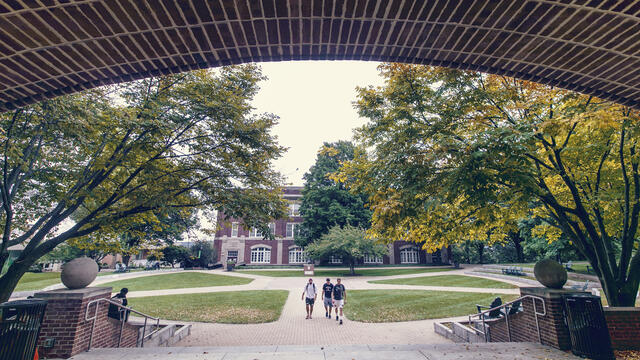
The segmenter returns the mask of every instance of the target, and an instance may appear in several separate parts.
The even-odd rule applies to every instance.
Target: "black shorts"
[[[309,305],[314,305],[314,303],[315,299],[313,298],[305,298],[306,300],[306,304]]]

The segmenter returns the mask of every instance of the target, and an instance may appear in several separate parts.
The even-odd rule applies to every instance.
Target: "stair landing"
[[[472,360],[486,359],[505,360],[543,360],[580,359],[570,353],[533,343],[488,343],[484,344],[439,344],[417,345],[376,345],[284,346],[220,347],[173,347],[151,348],[96,349],[74,356],[71,360],[88,360],[92,359],[109,360],[229,360],[296,360],[300,359],[309,360],[380,360],[384,359],[403,360]]]

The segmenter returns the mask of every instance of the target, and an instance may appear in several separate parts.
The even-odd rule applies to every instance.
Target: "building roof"
[[[0,112],[41,100],[98,86],[156,75],[245,62],[293,60],[370,60],[428,64],[507,75],[583,92],[640,108],[640,0],[605,1],[503,0],[442,0],[428,1],[382,0],[233,0],[218,1],[186,0],[141,1],[133,0],[82,0],[48,1],[21,0],[0,2]]]

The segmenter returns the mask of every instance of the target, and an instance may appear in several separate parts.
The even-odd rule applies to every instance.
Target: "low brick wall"
[[[640,350],[640,307],[629,308],[619,307],[605,307],[604,309],[605,317],[609,331],[613,348],[616,350]]]
[[[111,287],[103,287],[99,288],[88,288],[73,290],[56,290],[38,293],[34,296],[48,301],[40,334],[38,340],[38,350],[40,355],[49,358],[60,358],[65,359],[87,350],[89,346],[93,321],[85,321],[85,315],[88,303],[94,300],[102,298],[111,298]],[[116,347],[120,333],[120,322],[107,316],[109,303],[101,301],[98,306],[96,322],[93,334],[92,348],[104,347]],[[121,347],[131,347],[136,346],[140,327],[129,324],[124,324]],[[55,341],[53,348],[44,348],[44,341],[52,337]],[[94,304],[90,310],[90,318],[94,313]]]
[[[562,296],[570,294],[583,293],[572,290],[557,290],[537,287],[533,288],[528,288],[522,287],[520,296],[531,295],[543,298],[546,311],[546,316],[538,316],[538,321],[540,329],[540,338],[537,331],[533,299],[531,298],[524,299],[522,304],[523,308],[522,312],[509,316],[509,324],[511,332],[511,341],[518,342],[540,342],[541,337],[542,344],[563,350],[567,350],[571,349],[571,342],[568,329],[564,322],[563,307],[563,301]],[[492,320],[487,323],[491,342],[508,342],[509,340],[506,322],[505,318],[496,320]],[[542,313],[542,305],[540,301],[536,299],[536,309]]]
[[[534,295],[544,298],[546,307],[546,316],[539,316],[540,331],[543,344],[564,350],[571,350],[571,342],[568,329],[564,323],[562,295],[581,292],[565,290],[556,290],[541,288],[521,288],[521,295]],[[611,307],[605,307],[604,312],[611,339],[612,345],[615,350],[640,350],[640,307],[631,308]],[[534,313],[532,298],[523,300],[523,312],[509,316],[509,324],[511,332],[511,341],[518,342],[539,342]],[[486,321],[491,342],[509,342],[506,318]],[[538,312],[542,308],[538,306]]]

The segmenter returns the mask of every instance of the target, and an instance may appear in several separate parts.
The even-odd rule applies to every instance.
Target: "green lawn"
[[[474,304],[489,305],[497,296],[501,297],[504,303],[516,299],[517,295],[471,293],[436,291],[410,290],[348,290],[345,311],[347,318],[357,321],[368,322],[396,322],[462,316],[478,312]]]
[[[19,281],[14,291],[21,291],[40,290],[48,286],[60,283],[60,272],[50,272],[36,273],[27,272],[23,276]]]
[[[499,288],[501,289],[514,288],[518,287],[501,281],[460,275],[437,275],[435,276],[430,276],[411,278],[370,281],[370,283],[387,284],[412,285],[429,286],[462,287],[489,288]]]
[[[195,294],[171,295],[136,298],[129,299],[129,305],[141,312],[163,319],[181,321],[214,322],[219,323],[246,324],[272,322],[278,319],[288,296],[288,290],[257,290],[255,291],[241,291]]]
[[[223,275],[208,274],[196,272],[182,272],[178,273],[172,273],[155,275],[114,281],[102,284],[99,286],[112,286],[115,293],[125,286],[130,291],[142,291],[149,290],[172,289],[216,286],[235,285],[242,285],[250,283],[253,279],[242,278]]]
[[[401,275],[434,272],[440,272],[453,270],[453,268],[421,268],[395,269],[382,268],[378,269],[356,269],[356,274],[363,276],[382,276]],[[241,273],[277,277],[305,277],[302,269],[298,270],[282,270],[278,271],[270,270],[235,270]],[[314,277],[326,277],[324,276],[337,277],[339,276],[344,277],[349,276],[349,270],[323,270],[316,270]]]

